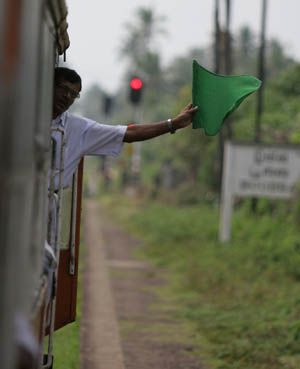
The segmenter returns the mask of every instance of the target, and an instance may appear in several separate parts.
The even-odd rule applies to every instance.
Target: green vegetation
[[[124,30],[124,38],[120,46],[120,55],[128,64],[119,88],[114,97],[113,111],[109,117],[110,122],[122,123],[131,122],[137,119],[133,108],[128,101],[128,85],[129,77],[135,70],[141,75],[145,82],[139,120],[145,122],[161,121],[174,116],[191,100],[192,68],[192,60],[196,59],[199,63],[209,69],[214,71],[214,38],[208,39],[206,44],[201,47],[197,45],[183,54],[173,58],[167,65],[163,64],[158,41],[168,32],[168,19],[152,8],[138,7],[129,25]],[[206,137],[200,129],[196,130],[188,129],[170,137],[162,137],[142,145],[142,163],[140,176],[144,192],[147,191],[150,196],[157,197],[158,193],[168,192],[170,188],[180,188],[180,202],[185,204],[198,202],[196,194],[201,192],[201,197],[217,197],[220,189],[220,180],[222,153],[222,144],[227,138],[252,142],[254,138],[255,116],[258,95],[254,94],[246,100],[224,125],[221,134],[216,137]],[[282,144],[299,144],[300,106],[299,102],[300,68],[283,44],[278,39],[267,39],[266,44],[263,113],[261,119],[261,141],[265,143]],[[232,74],[258,74],[257,68],[259,44],[259,37],[249,26],[245,25],[231,35],[232,41]],[[109,120],[99,110],[99,103],[105,94],[99,86],[93,86],[85,95],[80,102],[79,108],[83,114],[100,122]],[[128,149],[117,162],[116,172],[118,173],[122,187],[126,186],[131,175],[132,150]]]
[[[130,198],[130,204],[125,198],[114,194],[116,200],[108,202],[118,218],[146,241],[142,256],[167,269],[170,276],[170,292],[176,296],[180,309],[175,313],[193,325],[196,337],[201,337],[199,346],[213,369],[300,369],[300,232],[299,227],[300,211],[299,198],[287,203],[279,201],[259,200],[255,215],[250,210],[250,200],[242,200],[237,207],[233,221],[233,241],[225,246],[218,242],[218,221],[222,144],[226,138],[253,142],[257,96],[252,94],[231,117],[230,126],[225,122],[221,134],[216,137],[207,137],[199,130],[186,129],[174,135],[167,135],[143,144],[142,151],[139,189],[145,198],[144,202],[134,205],[134,199]],[[191,99],[192,58],[213,71],[213,40],[208,41],[207,47],[200,48],[196,47],[185,54],[173,59],[169,65],[164,66],[155,43],[162,27],[167,26],[161,17],[149,8],[136,12],[137,28],[129,28],[124,44],[128,48],[121,50],[129,65],[123,84],[115,97],[116,102],[111,121],[121,122],[133,120],[134,112],[127,100],[127,81],[135,60],[141,73],[147,77],[142,106],[143,116],[142,121],[159,121],[176,115]],[[300,70],[299,64],[289,55],[279,41],[269,39],[266,43],[266,79],[264,83],[263,113],[261,119],[261,142],[275,144],[299,144],[300,106],[299,102]],[[258,37],[246,26],[231,36],[233,40],[233,74],[257,74]],[[109,189],[128,189],[133,150],[128,149],[111,170],[111,179],[116,179]],[[100,107],[95,104],[93,109],[83,110],[89,116]],[[82,107],[88,107],[83,99]]]
[[[79,329],[79,322],[77,317],[76,322],[70,324],[62,328],[55,333],[54,338],[54,364],[57,368],[76,369],[80,369],[80,352]]]
[[[80,369],[80,320],[81,316],[82,296],[82,287],[81,276],[83,264],[80,259],[79,266],[78,291],[77,292],[77,302],[76,321],[66,326],[55,332],[54,337],[54,364],[55,368],[72,369]],[[82,252],[83,245],[81,245],[81,250]]]
[[[120,46],[120,55],[128,64],[119,88],[115,95],[113,109],[109,117],[99,111],[99,103],[106,94],[99,86],[93,86],[79,102],[78,109],[86,116],[100,122],[121,123],[131,122],[137,119],[135,110],[128,100],[128,86],[129,76],[137,70],[145,81],[142,103],[139,110],[139,121],[146,122],[160,121],[177,115],[186,104],[191,101],[192,79],[192,60],[196,59],[199,63],[209,69],[214,71],[214,38],[208,39],[206,44],[201,47],[197,45],[183,54],[173,58],[167,65],[163,64],[158,41],[168,30],[168,19],[152,8],[139,7],[133,15],[134,22],[124,28],[124,38]],[[139,176],[143,193],[147,193],[148,197],[171,201],[169,194],[171,189],[176,188],[176,202],[184,205],[197,203],[201,199],[218,200],[220,190],[221,166],[224,140],[229,139],[253,142],[255,134],[255,117],[258,93],[248,98],[226,122],[219,136],[211,137],[205,136],[201,129],[195,130],[189,129],[183,130],[174,135],[168,135],[143,143],[141,147],[141,166]],[[299,62],[294,59],[279,39],[266,39],[264,94],[263,99],[263,112],[261,118],[261,139],[262,143],[283,144],[299,144],[300,106],[299,100],[300,72]],[[249,26],[245,25],[230,35],[232,39],[232,74],[258,74],[257,66],[259,46],[259,37]],[[111,179],[117,178],[120,188],[126,188],[131,178],[133,149],[127,144],[123,155],[114,162],[116,164],[110,174]]]
[[[109,205],[118,219],[145,241],[141,254],[169,272],[170,278],[169,288],[176,297],[180,307],[177,311],[178,317],[193,324],[195,335],[202,338],[199,349],[213,369],[277,369],[281,368],[296,369],[300,367],[300,231],[295,221],[294,213],[287,211],[286,205],[278,203],[277,210],[268,213],[263,203],[259,209],[264,214],[254,215],[250,212],[246,203],[235,212],[233,226],[233,241],[229,244],[220,244],[217,239],[218,229],[218,208],[208,204],[185,207],[144,203],[133,205],[133,201],[118,198],[109,201]]]

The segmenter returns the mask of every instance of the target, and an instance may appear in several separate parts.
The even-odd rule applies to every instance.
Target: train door
[[[83,158],[79,165],[76,173],[73,178],[72,188],[64,190],[62,206],[61,223],[60,251],[58,277],[55,324],[55,331],[69,323],[75,321],[76,315],[77,282],[78,278],[78,260],[79,254],[80,232],[81,201],[82,197],[83,173]]]

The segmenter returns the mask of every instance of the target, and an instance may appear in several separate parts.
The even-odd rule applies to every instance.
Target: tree
[[[102,116],[102,107],[103,95],[104,93],[100,86],[96,84],[93,84],[83,95],[81,99],[79,100],[78,104],[80,108],[81,113],[91,119],[93,119],[97,121],[101,120]]]
[[[165,19],[166,18],[155,13],[153,9],[144,7],[140,7],[136,10],[134,20],[126,25],[127,29],[126,35],[122,46],[120,50],[121,56],[128,61],[128,69],[125,78],[127,82],[132,73],[137,73],[145,82],[145,87],[144,106],[149,107],[148,112],[153,111],[153,107],[161,98],[162,90],[164,86],[164,82],[162,70],[160,54],[157,50],[156,42],[159,36],[165,33],[163,26]],[[150,120],[151,116],[148,117]]]
[[[267,77],[270,78],[276,75],[282,71],[287,69],[293,62],[293,59],[287,56],[284,49],[283,45],[276,39],[271,39],[267,44],[266,52],[267,56]]]
[[[174,58],[170,64],[166,68],[164,73],[166,77],[167,87],[167,91],[173,92],[178,91],[183,87],[191,83],[192,77],[192,65],[191,60],[195,59],[202,63],[208,65],[209,61],[207,58],[207,54],[206,50],[198,48],[193,48],[185,55]]]
[[[156,15],[152,8],[139,7],[136,11],[136,19],[130,23],[126,23],[127,33],[123,45],[120,50],[122,56],[127,59],[132,67],[150,74],[152,66],[157,68],[157,54],[155,43],[157,36],[165,33],[164,29],[162,26],[165,20],[165,17]],[[149,62],[149,55],[154,62],[154,63]],[[156,59],[154,56],[156,53]]]
[[[255,65],[254,61],[256,54],[256,49],[255,36],[249,26],[243,26],[239,31],[237,36],[236,47],[236,65],[241,66],[245,70],[251,71]]]

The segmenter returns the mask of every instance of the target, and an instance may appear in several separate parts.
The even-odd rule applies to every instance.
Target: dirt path
[[[119,331],[115,311],[114,300],[112,294],[108,271],[106,263],[106,258],[103,246],[104,244],[99,226],[98,218],[98,207],[91,202],[87,202],[86,206],[84,227],[85,243],[86,247],[85,254],[85,268],[83,286],[83,305],[81,325],[81,369],[125,369],[123,362],[123,357],[120,342]]]
[[[82,330],[81,369],[205,369],[191,353],[194,348],[185,338],[185,334],[180,325],[175,319],[170,317],[170,309],[169,302],[164,304],[163,297],[159,297],[152,287],[164,285],[160,276],[160,272],[149,265],[134,258],[134,251],[141,246],[139,242],[110,221],[103,210],[92,201],[86,201],[84,213],[86,256],[84,279],[84,301],[82,323]]]

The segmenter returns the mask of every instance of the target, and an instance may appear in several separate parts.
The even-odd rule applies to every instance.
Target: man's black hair
[[[72,83],[80,84],[80,88],[81,90],[82,86],[81,78],[76,71],[68,68],[62,67],[56,67],[54,73],[54,79],[55,85],[64,80],[69,82]]]

